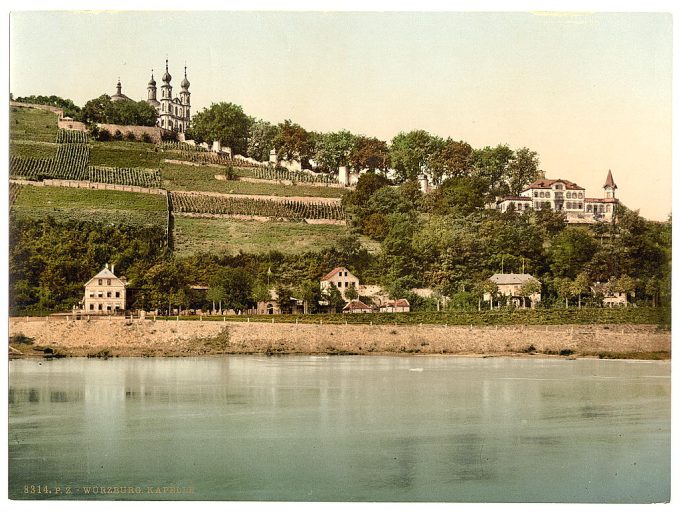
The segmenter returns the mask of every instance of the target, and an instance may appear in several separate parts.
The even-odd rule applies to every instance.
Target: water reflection
[[[670,486],[670,367],[668,363],[490,359],[343,357],[329,359],[232,357],[199,359],[58,360],[40,365],[24,360],[10,361],[10,491],[17,494],[25,480],[114,483],[187,485],[197,490],[190,498],[246,500],[509,501],[649,502],[667,500]]]

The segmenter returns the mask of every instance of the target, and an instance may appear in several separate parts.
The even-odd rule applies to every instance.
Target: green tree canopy
[[[275,125],[263,120],[258,120],[253,122],[249,130],[248,151],[248,156],[256,159],[260,161],[268,161],[271,150],[274,148],[274,142],[278,133],[278,129]]]
[[[230,147],[233,154],[247,154],[249,131],[253,122],[251,118],[245,114],[241,106],[226,102],[215,103],[195,114],[192,118],[190,134],[196,141],[219,141],[224,146]]]
[[[309,133],[301,126],[289,120],[285,120],[284,122],[278,125],[278,132],[274,140],[274,144],[277,151],[277,155],[279,159],[292,160],[296,159],[306,163],[311,157],[313,152],[314,146],[312,138]]]
[[[378,170],[386,172],[389,164],[389,150],[386,142],[373,137],[359,136],[356,139],[349,157],[349,162],[352,168],[359,170],[366,169],[373,171]]]
[[[48,96],[38,95],[39,96],[32,95],[30,96],[15,98],[17,102],[33,104],[46,105],[61,108],[64,112],[64,116],[70,117],[75,119],[78,118],[81,110],[72,100],[63,98],[53,95]]]
[[[350,157],[357,137],[346,130],[341,131],[322,134],[321,135],[315,149],[314,158],[321,171],[337,173],[339,166],[347,166],[350,161]]]
[[[421,173],[430,171],[429,164],[432,157],[440,150],[444,143],[441,138],[434,136],[423,130],[416,130],[407,133],[401,132],[393,138],[390,150],[390,158],[391,164],[395,169],[400,181],[410,180],[417,180]]]
[[[519,195],[527,185],[544,176],[544,172],[539,169],[539,158],[537,153],[526,148],[520,148],[514,152],[514,158],[510,162],[507,169],[509,191],[511,195]]]

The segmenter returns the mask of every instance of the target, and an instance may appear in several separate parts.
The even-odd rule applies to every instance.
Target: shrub
[[[98,134],[97,138],[99,141],[103,141],[105,142],[110,140],[111,139],[111,135],[109,131],[105,129],[98,130]]]
[[[143,133],[141,137],[141,141],[147,143],[152,143],[153,141],[152,137],[147,133]]]
[[[120,130],[116,130],[113,136],[113,139],[117,141],[119,141],[123,140],[123,135],[121,131]]]
[[[129,141],[136,141],[137,139],[135,135],[132,131],[128,131],[125,135],[125,139]]]
[[[20,345],[29,345],[33,344],[34,340],[33,338],[27,336],[22,333],[17,333],[9,338],[9,344]]]
[[[571,349],[567,348],[566,349],[562,349],[559,351],[559,355],[562,356],[568,356],[573,354],[575,352]]]

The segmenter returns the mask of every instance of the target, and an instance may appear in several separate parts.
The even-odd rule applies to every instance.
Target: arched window
[[[569,199],[571,199],[571,193],[569,192],[566,193],[566,198]]]
[[[581,199],[583,198],[583,194],[581,191],[578,195],[578,198]]]

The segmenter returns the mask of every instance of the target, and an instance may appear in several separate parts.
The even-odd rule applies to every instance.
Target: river
[[[148,499],[326,501],[576,502],[649,503],[670,500],[670,362],[513,358],[395,357],[230,356],[224,357],[168,359],[130,358],[112,359],[14,360],[9,363],[9,496],[15,499]]]

